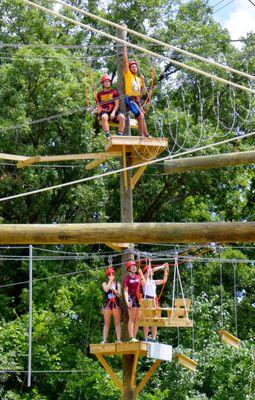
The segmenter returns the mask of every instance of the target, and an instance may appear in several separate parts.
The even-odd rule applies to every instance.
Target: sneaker
[[[105,344],[107,343],[103,341],[101,342],[99,343],[101,344]]]
[[[139,342],[139,340],[133,337],[129,339],[129,343],[135,343]]]
[[[153,137],[149,134],[145,135],[145,137],[149,138]]]
[[[105,132],[105,136],[107,139],[110,138],[110,132]]]
[[[158,343],[159,342],[155,339],[151,339],[150,342],[154,343]]]
[[[148,339],[147,338],[143,338],[142,341],[143,342],[148,342]]]
[[[123,136],[124,135],[123,132],[118,132],[117,136],[118,135],[119,136]]]

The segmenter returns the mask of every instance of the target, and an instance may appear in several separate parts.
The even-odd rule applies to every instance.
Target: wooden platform
[[[94,344],[90,344],[90,353],[95,355],[122,394],[124,394],[124,387],[123,383],[103,356],[109,356],[118,355],[116,356],[130,355],[132,356],[131,365],[130,387],[134,390],[135,395],[135,399],[147,382],[153,373],[160,364],[161,360],[155,360],[149,369],[140,381],[138,385],[136,385],[137,368],[138,360],[140,356],[146,356],[148,351],[148,343],[142,342],[132,343],[126,342],[121,343]]]
[[[90,344],[90,353],[93,354],[99,354],[109,356],[114,355],[131,354],[135,354],[138,352],[140,357],[141,356],[146,356],[147,354],[148,347],[148,343],[142,342],[132,343],[126,342],[122,342],[124,343],[118,343],[94,344]]]
[[[131,165],[136,165],[146,161],[151,160],[156,158],[167,148],[168,144],[168,139],[164,138],[158,138],[150,137],[150,138],[138,136],[111,136],[108,140],[105,146],[105,151],[108,153],[124,152],[123,151],[131,157]]]

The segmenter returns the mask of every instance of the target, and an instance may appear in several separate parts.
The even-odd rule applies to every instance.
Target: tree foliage
[[[27,248],[0,249],[1,280],[0,305],[1,322],[0,327],[0,398],[6,400],[37,400],[120,399],[120,394],[99,364],[89,353],[89,343],[101,342],[102,319],[100,309],[103,300],[101,286],[106,258],[100,257],[103,249],[97,246],[48,247],[62,256],[61,260],[40,258],[38,248],[34,262],[33,306],[33,372],[31,389],[26,386],[28,327]],[[89,98],[93,103],[94,91],[100,88],[99,77],[104,71],[116,75],[116,47],[109,40],[27,6],[20,0],[2,0],[0,7],[0,152],[31,156],[103,152],[105,140],[86,104],[84,79],[89,87]],[[233,245],[220,247],[220,254],[210,249],[207,262],[194,261],[192,287],[190,265],[182,264],[181,269],[185,291],[191,296],[193,287],[195,330],[160,330],[159,341],[171,344],[189,356],[194,356],[200,365],[195,375],[183,369],[175,362],[162,364],[139,396],[144,400],[243,400],[253,399],[255,394],[254,347],[255,317],[255,283],[254,266],[246,260],[254,260],[254,247]],[[254,130],[254,97],[180,68],[171,61],[167,62],[130,50],[130,56],[137,58],[141,69],[148,81],[153,64],[156,69],[152,106],[146,117],[150,132],[168,137],[170,153],[178,153],[235,136]],[[170,222],[253,221],[255,213],[255,179],[253,166],[238,167],[168,176],[163,173],[163,167],[158,164],[147,168],[134,191],[134,221]],[[115,22],[124,22],[130,28],[235,68],[253,73],[255,65],[253,32],[248,35],[241,50],[233,46],[228,32],[217,23],[206,0],[181,1],[149,0],[132,0],[101,3],[91,0],[76,0],[69,3]],[[0,223],[41,223],[116,222],[120,220],[119,176],[118,174],[81,184],[0,203]],[[118,168],[118,162],[114,160],[89,173],[81,162],[33,166],[21,169],[8,162],[0,164],[0,185],[1,197],[67,182]],[[216,68],[160,46],[151,46],[145,41],[129,35],[128,39],[161,54],[212,73]],[[254,141],[250,139],[207,149],[197,154],[217,154],[251,149]],[[238,336],[242,341],[240,349],[234,350],[221,343],[217,333],[222,325],[232,333],[238,328]],[[114,30],[78,13],[62,8],[61,13],[114,35]],[[216,69],[219,76],[247,86],[247,79]],[[168,284],[162,295],[162,304],[171,304],[172,288]],[[138,371],[141,376],[149,369],[150,362],[144,359],[139,362]],[[114,358],[108,361],[121,378],[121,361]],[[224,262],[220,276],[221,261],[215,262],[215,257],[239,261],[234,272],[233,262]],[[77,252],[77,261],[70,261],[68,251]],[[41,0],[41,5],[54,8],[53,2]],[[92,257],[80,261],[79,254],[86,253]],[[143,246],[144,251],[154,251],[157,247]]]

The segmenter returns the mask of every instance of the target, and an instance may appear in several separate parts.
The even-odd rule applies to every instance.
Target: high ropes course
[[[132,191],[148,165],[164,161],[167,174],[184,172],[188,170],[200,170],[226,167],[230,165],[242,165],[255,163],[255,151],[188,158],[183,159],[179,157],[202,150],[254,136],[255,132],[250,132],[237,137],[199,146],[194,149],[184,149],[176,155],[171,154],[162,158],[158,158],[168,147],[168,139],[163,137],[123,136],[111,136],[107,141],[104,152],[97,153],[44,156],[35,155],[31,157],[1,153],[0,158],[17,162],[17,168],[25,168],[38,163],[85,160],[89,161],[86,166],[87,170],[93,169],[110,159],[115,158],[120,160],[120,169],[67,183],[0,199],[1,202],[95,179],[117,173],[121,175],[121,223],[111,224],[90,224],[16,225],[0,224],[0,244],[29,244],[29,348],[28,385],[31,386],[32,334],[32,269],[33,261],[32,244],[85,243],[104,243],[116,250],[122,251],[122,278],[132,266],[140,267],[142,260],[149,269],[153,260],[135,258],[134,243],[201,243],[254,242],[255,232],[255,222],[248,222],[184,224],[178,223],[133,223],[133,204]],[[135,400],[162,360],[172,361],[172,346],[159,343],[140,342],[136,340],[127,343],[127,322],[123,323],[123,342],[90,344],[90,352],[96,356],[126,400]],[[27,5],[54,16],[62,20],[109,39],[115,43],[131,48],[156,59],[173,63],[178,67],[211,80],[245,92],[251,96],[255,94],[255,90],[252,85],[248,86],[239,84],[163,55],[126,41],[124,36],[127,32],[149,42],[184,55],[229,73],[243,77],[253,82],[255,77],[247,73],[202,57],[138,32],[57,0],[55,2],[74,11],[117,29],[118,35],[114,36],[73,19],[28,0],[21,0]],[[185,296],[179,266],[183,262],[178,251],[175,251],[171,258],[173,273],[172,299],[171,306],[161,307],[154,299],[140,298],[141,315],[136,322],[142,328],[194,328],[193,313],[193,295],[189,298]],[[137,384],[137,365],[140,356],[146,356],[154,361],[142,379]],[[222,320],[219,335],[224,342],[235,348],[240,347],[240,340],[234,335],[226,330]],[[105,358],[112,355],[123,357],[123,383]],[[196,371],[197,361],[178,351],[176,358],[178,363],[192,372]],[[222,287],[222,268],[221,270],[221,289]],[[109,268],[113,266],[111,261]]]

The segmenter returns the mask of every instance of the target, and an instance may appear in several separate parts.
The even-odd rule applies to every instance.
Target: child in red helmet
[[[138,69],[138,65],[136,61],[128,61],[127,53],[127,49],[125,45],[123,52],[124,81],[125,83],[125,93],[126,97],[125,102],[129,109],[134,115],[137,120],[139,132],[141,136],[150,137],[148,133],[147,127],[144,115],[144,111],[141,102],[141,95],[146,94],[146,88],[144,79],[143,75],[137,76]]]
[[[100,81],[102,85],[102,90],[97,93],[96,98],[98,113],[99,120],[101,121],[102,125],[106,138],[110,138],[109,125],[108,121],[110,120],[114,122],[118,122],[118,135],[121,136],[124,134],[125,124],[125,117],[119,110],[120,102],[119,98],[120,96],[119,92],[111,87],[111,78],[107,75],[103,75]]]
[[[115,282],[115,273],[114,268],[110,267],[106,270],[105,274],[109,282],[103,282],[102,286],[104,291],[105,299],[103,307],[104,322],[103,333],[103,343],[107,342],[111,318],[113,315],[114,320],[117,342],[121,342],[121,329],[120,324],[121,312],[121,308],[119,299],[121,295],[121,285],[117,282]]]
[[[144,283],[143,290],[143,297],[149,299],[154,299],[155,301],[155,307],[157,307],[157,303],[156,286],[165,284],[168,278],[169,268],[169,267],[168,263],[165,263],[161,266],[156,267],[152,269],[150,262],[149,263],[145,265],[143,269],[144,279],[145,285]],[[155,272],[160,270],[164,270],[164,274],[163,279],[155,280],[153,278],[154,271]],[[155,327],[151,327],[152,340],[150,341],[155,342],[157,341],[157,327],[153,326]],[[144,339],[142,340],[146,342],[148,341],[148,337],[149,327],[143,327],[143,333]]]
[[[137,267],[135,261],[128,261],[126,264],[126,269],[128,273],[124,280],[124,296],[128,309],[129,318],[128,325],[128,331],[130,339],[128,340],[131,342],[138,342],[136,336],[138,329],[138,323],[140,316],[140,312],[139,308],[140,306],[139,302],[140,294],[140,289],[144,284],[144,278],[141,270],[139,270],[139,274],[137,274]]]

